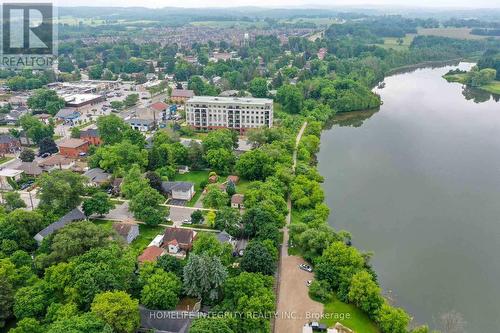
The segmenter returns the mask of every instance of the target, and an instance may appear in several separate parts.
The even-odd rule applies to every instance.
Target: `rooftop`
[[[165,250],[157,246],[148,246],[138,258],[138,261],[142,263],[147,261],[151,262],[156,260],[157,258],[163,254]]]
[[[174,190],[179,191],[184,191],[182,192],[189,191],[194,185],[194,183],[189,182],[175,181],[162,181],[161,188],[164,193],[168,193]]]
[[[97,183],[104,182],[110,179],[111,175],[100,168],[93,168],[86,171],[83,175],[86,177],[91,181]]]
[[[87,144],[87,142],[81,139],[69,138],[71,139],[67,139],[58,143],[58,147],[67,148],[77,148],[83,145]]]
[[[23,173],[25,171],[20,170],[4,168],[0,168],[0,176],[3,177],[15,177]]]
[[[272,104],[274,100],[263,98],[237,97],[233,97],[201,96],[194,96],[187,101],[187,103],[213,103],[218,104],[216,103],[225,104],[246,104],[250,105],[261,104]]]
[[[77,208],[75,208],[57,221],[51,224],[39,232],[38,235],[45,237],[62,228],[68,224],[75,221],[80,221],[86,219],[86,216]]]
[[[189,98],[194,96],[194,92],[193,90],[181,89],[173,89],[171,95],[171,97],[187,97]]]

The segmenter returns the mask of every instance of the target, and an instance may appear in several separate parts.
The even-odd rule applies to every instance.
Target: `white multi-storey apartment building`
[[[231,97],[196,96],[189,99],[186,103],[186,120],[188,125],[200,130],[206,130],[222,128],[226,128],[238,130],[242,133],[247,129],[263,127],[271,127],[273,123],[273,100],[261,98]]]

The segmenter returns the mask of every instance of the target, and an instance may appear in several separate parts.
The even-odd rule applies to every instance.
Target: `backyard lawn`
[[[173,181],[182,181],[193,182],[195,185],[195,194],[193,198],[187,203],[187,206],[192,207],[197,201],[201,195],[202,190],[200,184],[204,181],[208,181],[209,171],[204,170],[202,171],[191,171],[187,173],[183,174],[176,174]]]
[[[153,227],[141,224],[139,226],[139,235],[130,245],[131,247],[136,253],[138,255],[146,248],[156,235],[161,234],[165,231],[165,227],[160,226]],[[106,230],[112,230],[112,224],[117,221],[106,220],[92,219],[91,221],[95,224],[100,226]]]
[[[344,303],[339,300],[334,296],[334,298],[329,303],[325,304],[323,314],[330,317],[320,321],[330,327],[332,327],[335,323],[339,322],[356,332],[371,333],[379,333],[380,331],[374,322],[364,313],[353,305]]]

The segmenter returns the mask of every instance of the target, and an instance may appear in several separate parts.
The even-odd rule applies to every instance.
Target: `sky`
[[[332,7],[335,6],[381,6],[391,5],[415,7],[442,7],[465,8],[500,8],[500,0],[494,0],[398,0],[339,0],[337,1],[325,0],[226,0],[56,0],[55,2],[60,6],[111,6],[126,7],[135,6],[155,8],[168,7],[231,7],[246,6],[269,7],[280,7],[285,8],[303,6],[315,7],[322,6]]]

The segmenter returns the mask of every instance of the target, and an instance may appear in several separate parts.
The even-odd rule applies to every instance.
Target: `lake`
[[[337,230],[343,229],[352,232],[354,245],[363,250],[375,252],[372,262],[385,295],[404,308],[412,315],[417,323],[428,323],[431,327],[439,328],[442,314],[453,312],[461,314],[466,323],[466,332],[500,332],[500,108],[499,97],[464,88],[459,83],[447,83],[441,76],[457,65],[438,68],[426,68],[394,75],[385,79],[386,87],[375,91],[381,95],[384,104],[376,111],[347,115],[353,119],[343,119],[324,131],[321,140],[321,150],[318,156],[320,173],[325,177],[324,187],[327,203],[332,211],[329,223]],[[460,69],[469,69],[473,64],[461,62]]]

